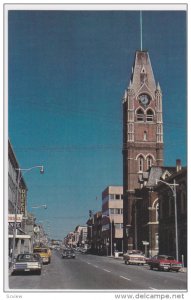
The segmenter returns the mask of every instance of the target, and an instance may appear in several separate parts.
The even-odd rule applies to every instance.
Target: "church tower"
[[[132,73],[129,85],[125,92],[123,99],[123,189],[124,187],[123,211],[124,233],[123,231],[124,241],[124,250],[130,249],[134,249],[134,232],[132,220],[132,207],[136,199],[134,195],[135,193],[135,189],[142,187],[139,178],[142,174],[152,166],[163,166],[163,130],[162,107],[162,92],[159,83],[156,84],[148,52],[146,51],[136,51],[135,56],[134,65],[132,69]]]

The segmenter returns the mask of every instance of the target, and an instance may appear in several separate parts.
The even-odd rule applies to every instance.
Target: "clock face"
[[[139,97],[139,99],[140,103],[144,105],[144,106],[148,105],[150,100],[148,95],[146,94],[141,94]]]

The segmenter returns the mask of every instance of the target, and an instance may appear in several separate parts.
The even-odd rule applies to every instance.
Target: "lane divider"
[[[101,269],[107,272],[111,272],[112,271],[105,269]]]
[[[132,280],[123,276],[120,276],[120,278],[122,278],[126,280],[130,281]]]

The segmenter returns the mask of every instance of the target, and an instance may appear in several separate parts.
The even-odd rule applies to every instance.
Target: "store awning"
[[[14,238],[21,239],[31,239],[31,236],[29,235],[16,235],[16,237]],[[10,235],[7,237],[12,238],[13,238],[13,235]]]

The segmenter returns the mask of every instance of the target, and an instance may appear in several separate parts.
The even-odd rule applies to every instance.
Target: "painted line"
[[[130,281],[132,280],[123,276],[119,276],[122,278],[126,280]]]
[[[158,290],[155,288],[149,287],[149,289],[154,290]]]
[[[96,265],[92,265],[96,268],[98,268],[98,266]]]
[[[112,272],[106,269],[102,269],[107,272]]]

